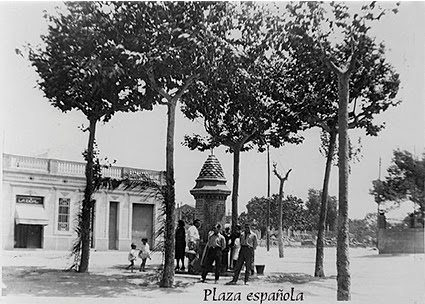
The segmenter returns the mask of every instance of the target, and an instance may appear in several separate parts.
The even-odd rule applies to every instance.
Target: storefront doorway
[[[40,225],[15,224],[15,248],[42,248],[43,236],[43,227],[44,226]]]
[[[118,202],[112,202],[111,200],[110,204],[109,221],[109,250],[117,250],[118,248]]]
[[[141,238],[148,237],[148,243],[152,249],[154,245],[153,230],[153,205],[141,204],[133,204],[132,227],[132,243],[134,243],[139,247],[141,242]]]
[[[43,238],[44,226],[50,224],[44,208],[44,197],[27,195],[17,195],[16,200],[14,238],[14,248],[43,248]]]

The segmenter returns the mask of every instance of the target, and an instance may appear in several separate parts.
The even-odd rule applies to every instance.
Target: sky
[[[36,85],[37,75],[27,59],[17,55],[15,49],[29,43],[35,46],[41,42],[40,35],[46,32],[46,23],[43,17],[43,9],[53,13],[55,2],[0,2],[0,43],[1,141],[3,153],[27,156],[38,156],[83,162],[82,152],[87,146],[88,134],[80,131],[78,126],[89,124],[81,112],[69,112],[65,114],[52,107]],[[350,130],[350,137],[354,142],[361,136],[362,144],[362,157],[360,162],[351,165],[351,173],[349,179],[349,218],[363,218],[367,213],[376,212],[376,204],[369,192],[372,180],[385,177],[387,169],[391,162],[394,149],[407,150],[417,156],[424,152],[425,108],[424,70],[425,38],[423,34],[425,15],[425,2],[402,2],[398,14],[382,19],[373,29],[378,41],[384,41],[387,48],[387,57],[400,75],[401,87],[397,98],[403,101],[400,106],[390,109],[376,118],[376,122],[386,122],[386,128],[376,137],[366,137],[362,131]],[[158,106],[152,111],[133,113],[117,113],[108,124],[98,124],[96,138],[101,156],[116,161],[116,165],[144,169],[165,170],[166,110],[165,106]],[[292,169],[284,190],[286,195],[294,195],[306,201],[309,188],[321,189],[326,159],[319,153],[320,139],[318,128],[303,132],[304,142],[298,145],[286,145],[278,149],[270,149],[270,159],[277,164],[277,169],[283,174]],[[202,121],[189,121],[178,111],[176,125],[175,146],[176,203],[194,205],[195,201],[189,192],[194,186],[202,166],[210,152],[191,151],[180,144],[185,134],[204,134]],[[239,196],[239,212],[246,211],[245,207],[250,198],[267,196],[267,155],[253,151],[241,153]],[[213,150],[224,170],[228,188],[232,190],[233,157],[221,147]],[[329,195],[338,196],[338,167],[332,167]],[[271,194],[278,192],[279,180],[271,175]],[[412,205],[406,204],[402,209],[403,214],[411,211]],[[230,195],[227,199],[227,211],[231,210]],[[378,165],[381,158],[381,171]]]

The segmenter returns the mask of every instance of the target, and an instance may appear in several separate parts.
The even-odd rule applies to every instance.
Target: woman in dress
[[[175,270],[179,270],[184,271],[185,269],[184,262],[185,254],[186,240],[185,223],[183,220],[179,220],[175,235],[175,252],[176,266]],[[180,260],[182,265],[180,269],[180,267]]]

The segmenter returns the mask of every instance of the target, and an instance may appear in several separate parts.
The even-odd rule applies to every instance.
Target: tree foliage
[[[306,206],[309,222],[311,222],[312,228],[314,230],[318,230],[319,220],[321,201],[322,191],[313,189],[308,189],[308,198],[305,204]],[[334,196],[328,196],[327,200],[328,204],[327,212],[326,217],[326,225],[330,231],[335,231],[335,227],[337,219],[337,198]]]
[[[115,32],[115,38],[118,42],[118,47],[128,55],[137,67],[137,76],[141,80],[148,99],[160,104],[168,104],[173,97],[181,96],[189,84],[205,70],[202,59],[208,46],[208,38],[204,28],[205,20],[205,13],[208,8],[209,4],[200,2],[122,2],[109,3],[111,15],[114,20]]]
[[[271,228],[276,229],[278,228],[278,194],[273,194],[271,198],[257,197],[253,198],[246,204],[247,212],[241,213],[241,217],[250,222],[255,221],[260,229],[264,232],[266,229],[266,211],[267,201],[270,201],[270,224]],[[296,197],[289,195],[283,200],[282,217],[282,227],[286,229],[291,228],[295,230],[310,230],[313,228],[314,224],[310,222],[310,219],[308,215],[308,211],[303,201]]]
[[[89,119],[108,121],[117,111],[136,111],[141,108],[152,109],[151,102],[143,98],[137,78],[132,77],[135,70],[131,68],[134,64],[126,54],[116,44],[110,37],[111,25],[108,25],[109,17],[100,11],[97,3],[91,2],[83,3],[67,2],[66,7],[69,12],[45,16],[49,24],[48,29],[48,34],[42,36],[43,46],[29,48],[29,59],[40,77],[38,84],[51,104],[63,112],[74,110],[80,111]]]
[[[324,60],[325,56],[332,56],[333,62],[343,62],[349,60],[352,53],[357,52],[355,66],[350,77],[349,94],[350,98],[349,119],[349,128],[360,128],[365,129],[367,135],[376,135],[386,124],[376,125],[373,120],[374,116],[386,110],[390,107],[398,105],[400,101],[395,99],[400,83],[399,76],[385,57],[385,44],[378,42],[368,34],[372,22],[380,19],[388,10],[381,10],[373,4],[365,5],[359,10],[353,13],[345,3],[332,2],[327,4],[298,2],[287,5],[289,21],[284,25],[288,35],[283,35],[281,39],[281,49],[291,54],[291,60],[287,61],[288,66],[287,71],[288,84],[293,88],[293,94],[315,106],[310,122],[312,126],[319,126],[326,129],[337,129],[338,89],[337,79]]]
[[[266,74],[272,67],[272,63],[267,57],[267,52],[272,50],[267,45],[268,37],[267,33],[272,30],[269,21],[271,17],[267,11],[261,5],[246,2],[239,5],[232,3],[226,3],[226,11],[227,17],[219,24],[211,25],[215,34],[214,47],[208,55],[208,73],[203,74],[188,91],[184,96],[183,112],[190,119],[203,119],[206,132],[210,135],[206,139],[199,136],[186,136],[186,143],[189,148],[207,149],[221,145],[228,146],[232,151],[236,144],[242,144],[241,151],[247,151],[258,145],[264,149],[266,132],[278,127],[275,122],[278,115],[270,108],[273,101]],[[287,121],[285,132],[275,132],[276,136],[280,135],[286,139],[296,141],[290,131],[298,131],[295,121]],[[270,143],[277,147],[281,145],[281,140],[274,140]]]
[[[350,227],[351,243],[355,244],[368,245],[376,245],[377,233],[377,213],[368,213],[364,219],[350,219],[349,224]]]
[[[402,151],[397,149],[393,151],[393,156],[392,163],[387,170],[387,175],[383,181],[375,180],[372,183],[373,188],[371,189],[370,193],[375,196],[375,200],[380,203],[393,202],[400,204],[404,201],[412,201],[418,208],[418,215],[423,219],[425,208],[425,198],[424,194],[425,176],[425,153],[423,153],[419,159],[407,151]]]

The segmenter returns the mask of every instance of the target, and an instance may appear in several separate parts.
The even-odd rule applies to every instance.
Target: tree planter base
[[[263,275],[264,273],[265,265],[255,265],[257,274],[259,275]]]

